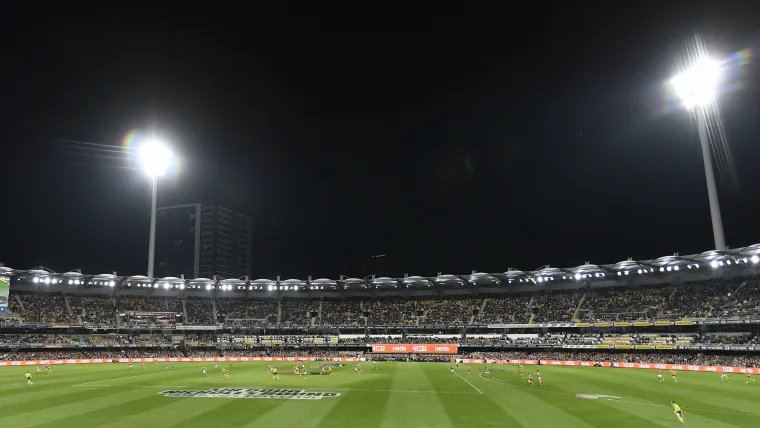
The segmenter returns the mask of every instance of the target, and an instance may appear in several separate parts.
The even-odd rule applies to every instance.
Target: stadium
[[[142,424],[169,409],[161,424],[184,419],[189,426],[207,426],[221,413],[254,406],[256,425],[283,421],[301,425],[306,411],[321,423],[371,425],[393,408],[399,426],[470,426],[466,415],[476,414],[478,427],[508,415],[517,424],[540,409],[542,424],[562,423],[569,413],[579,426],[587,422],[633,426],[661,420],[674,393],[693,419],[730,421],[731,426],[753,426],[760,416],[753,401],[760,397],[752,375],[760,373],[760,285],[758,279],[760,244],[738,249],[606,264],[497,273],[441,274],[434,277],[310,279],[187,279],[83,273],[77,270],[58,274],[42,267],[26,270],[2,267],[5,282],[10,283],[9,310],[0,312],[0,373],[5,421],[46,425],[18,404],[42,399],[50,409],[43,414],[58,426],[97,426],[126,418]],[[254,398],[252,405],[240,404],[241,400],[197,402],[208,398]],[[21,379],[30,370],[33,386]],[[266,369],[278,368],[276,377]]]

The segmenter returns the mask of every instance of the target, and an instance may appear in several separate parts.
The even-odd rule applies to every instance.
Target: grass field
[[[27,385],[24,377],[27,367],[0,367],[0,422],[7,427],[94,427],[125,428],[211,427],[220,428],[255,427],[527,427],[597,427],[633,428],[680,425],[671,408],[670,401],[674,400],[682,406],[688,427],[760,427],[760,382],[747,384],[743,375],[730,375],[731,382],[722,385],[719,374],[680,372],[678,385],[666,377],[666,382],[658,384],[654,370],[565,367],[541,367],[545,385],[531,388],[517,374],[515,366],[492,366],[491,379],[482,376],[482,366],[473,366],[473,374],[468,376],[462,364],[456,375],[450,374],[447,363],[380,363],[377,371],[364,362],[362,375],[354,375],[351,365],[336,370],[333,376],[301,377],[285,374],[288,363],[277,364],[282,378],[274,381],[263,363],[237,363],[230,369],[230,378],[225,380],[219,369],[210,369],[208,378],[201,375],[199,363],[173,363],[168,370],[155,362],[129,370],[126,364],[78,365],[55,366],[51,375],[33,373],[33,385]],[[206,390],[214,388],[284,388],[340,394],[316,399],[245,399],[193,397],[178,398],[161,395],[164,390]],[[576,398],[577,394],[613,396],[594,399]],[[226,394],[239,392],[227,389]]]

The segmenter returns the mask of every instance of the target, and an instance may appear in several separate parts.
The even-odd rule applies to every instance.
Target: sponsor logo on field
[[[598,399],[599,397],[598,395],[584,394],[576,394],[577,399],[578,398],[594,400]]]
[[[331,398],[340,396],[340,394],[335,392],[308,392],[304,390],[284,389],[250,389],[228,388],[217,388],[200,391],[198,390],[169,390],[160,392],[159,394],[167,397],[182,398],[236,398],[259,399],[284,399],[307,400],[319,400],[323,398]]]
[[[602,398],[605,399],[610,400],[614,400],[619,399],[622,397],[608,395],[598,394],[576,394],[575,396],[578,398],[594,400]]]

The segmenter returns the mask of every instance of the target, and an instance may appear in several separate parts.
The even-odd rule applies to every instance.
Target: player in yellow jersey
[[[674,410],[675,415],[677,416],[679,420],[682,424],[684,423],[684,419],[682,411],[679,405],[674,402],[676,401],[671,401],[671,404]]]
[[[50,365],[49,363],[45,365],[45,370],[47,374],[51,374],[52,372],[52,370]]]
[[[273,375],[273,379],[280,379],[278,373],[278,369],[275,367],[273,367],[272,370]]]
[[[328,366],[328,371],[329,375],[333,375],[333,370],[331,366]]]
[[[32,376],[30,372],[28,370],[25,375],[25,376],[27,380],[27,384],[32,385],[33,385],[32,381],[31,380]]]
[[[746,374],[746,381],[745,383],[749,384],[750,380],[753,382],[755,382],[755,379],[751,378],[751,374],[752,373],[748,372]]]
[[[376,371],[378,367],[377,366],[377,362],[374,360],[372,361],[373,367]]]
[[[678,382],[676,378],[676,371],[672,369],[670,370],[672,379],[675,383],[679,383]]]
[[[224,377],[228,379],[228,375],[227,370],[226,368],[222,368],[222,373]]]
[[[466,367],[466,368],[468,375],[471,375],[471,368],[469,364]]]
[[[521,378],[524,378],[523,366],[520,363],[518,366],[518,373]]]
[[[531,374],[529,373],[528,372],[527,379],[530,386],[534,386],[533,378]]]

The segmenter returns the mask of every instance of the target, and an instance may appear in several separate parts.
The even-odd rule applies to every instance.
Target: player
[[[532,374],[528,373],[527,379],[530,386],[533,387],[534,385]]]
[[[674,402],[676,401],[671,401],[671,404],[674,410],[675,415],[677,416],[679,420],[682,424],[684,423],[684,419],[682,411],[679,405]]]
[[[131,362],[128,366],[128,367],[130,370],[133,369],[133,365]]]
[[[355,366],[355,374],[358,375],[360,374],[361,370],[360,364],[357,363]]]
[[[456,375],[454,367],[451,363],[450,366],[450,372],[453,374],[451,375]]]
[[[230,362],[228,362],[228,367],[231,368],[232,367],[232,363]]]
[[[676,371],[672,369],[670,370],[672,379],[675,383],[678,383],[676,376]]]
[[[748,384],[749,384],[750,380],[753,382],[755,382],[755,379],[751,378],[751,374],[750,372],[746,372],[746,379],[745,383]]]
[[[278,373],[278,369],[275,367],[273,367],[272,370],[273,375],[273,379],[280,379]]]
[[[206,370],[205,366],[202,366],[200,370],[201,370],[201,371],[204,376],[208,376],[207,370]]]
[[[41,367],[37,366],[36,371],[37,374],[41,374],[42,372]]]
[[[222,368],[222,373],[223,375],[226,379],[230,378],[228,376],[227,370],[226,368]]]
[[[28,369],[25,375],[25,376],[27,380],[27,384],[32,385],[33,385],[32,381],[31,380],[32,376],[30,372],[29,373]]]
[[[727,374],[727,372],[723,371],[721,374],[721,383],[730,382],[730,379],[728,379]]]
[[[468,376],[471,375],[471,368],[469,364],[467,364],[466,367],[467,372]]]
[[[374,370],[377,370],[378,366],[377,368],[377,363],[374,359],[372,362]]]
[[[491,377],[490,371],[488,370],[487,366],[484,366],[484,374],[489,377]]]
[[[524,375],[523,368],[522,364],[518,364],[518,373],[520,377],[524,379]]]
[[[539,382],[539,385],[543,385],[541,374],[539,370],[536,370],[535,375]]]
[[[52,369],[49,363],[48,362],[45,366],[46,375],[47,374],[52,374]]]
[[[328,372],[331,377],[333,375],[333,371],[332,366],[328,366]]]
[[[660,370],[658,368],[657,373],[657,378],[660,383],[664,382],[663,376]]]
[[[141,368],[144,368],[145,366],[144,362],[141,362]]]
[[[267,364],[267,371],[268,373],[272,371],[272,366],[269,364]]]
[[[216,369],[220,368],[218,367],[218,363],[216,362],[213,363],[213,368]]]

